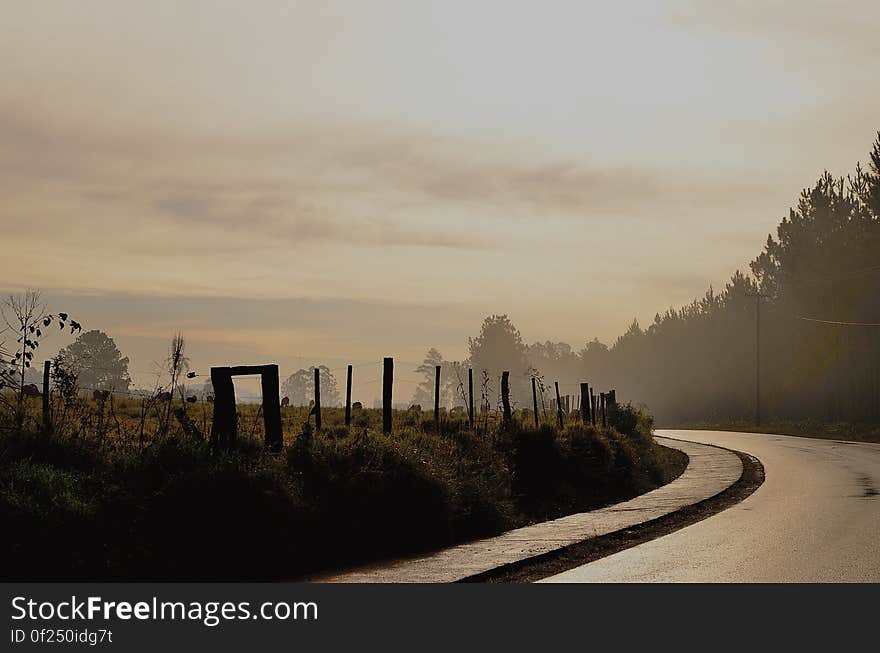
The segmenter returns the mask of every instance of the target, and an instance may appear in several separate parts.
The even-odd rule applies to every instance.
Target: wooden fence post
[[[473,376],[473,369],[469,367],[468,374],[468,380],[469,402],[468,409],[469,407],[469,417],[470,427],[473,431],[475,421],[474,408]]]
[[[606,393],[600,393],[601,410],[601,414],[602,424],[603,428],[607,428],[606,409]]]
[[[563,428],[564,424],[562,411],[560,403],[560,399],[559,386],[558,381],[554,382],[555,388],[556,400],[556,407],[558,426],[559,430]]]
[[[345,425],[348,430],[350,428],[351,418],[351,401],[352,379],[353,366],[350,363],[347,368],[346,394],[345,417]]]
[[[50,381],[50,371],[51,361],[48,360],[44,361],[42,392],[42,410],[43,428],[46,433],[50,433],[52,430],[50,401],[49,387]]]
[[[503,412],[503,423],[506,424],[512,420],[512,415],[509,396],[509,371],[503,371],[502,374],[501,385],[501,389]]]
[[[580,383],[580,407],[582,422],[586,425],[590,420],[590,415],[588,399],[588,383]]]
[[[440,425],[440,388],[441,366],[436,364],[435,369],[435,382],[434,405],[434,414],[435,430],[439,435]]]
[[[283,447],[283,438],[280,401],[280,374],[278,365],[268,365],[261,374],[262,407],[265,431],[264,442],[266,447],[273,452],[280,452]]]
[[[535,427],[538,428],[539,424],[539,419],[537,401],[536,381],[535,376],[531,378],[533,397],[534,419],[535,423]]]
[[[230,367],[212,367],[210,373],[214,396],[213,417],[211,439],[214,446],[225,448],[234,444],[237,438],[237,420],[235,402],[234,386],[232,380]]]
[[[314,410],[316,431],[320,431],[322,427],[321,412],[320,387],[320,372],[318,367],[316,366],[314,370]]]
[[[393,375],[393,357],[384,357],[383,376],[383,393],[382,397],[383,407],[383,432],[387,434],[391,432],[392,428],[392,397]]]
[[[594,388],[590,386],[589,392],[590,396],[591,414],[591,422],[593,426],[597,426],[597,405],[596,398],[594,392]]]
[[[614,389],[609,390],[608,399],[609,404],[614,405],[616,405],[617,401],[616,400],[616,390]]]

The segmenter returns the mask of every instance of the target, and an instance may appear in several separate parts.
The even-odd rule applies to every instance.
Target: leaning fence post
[[[555,388],[556,400],[556,408],[558,425],[559,429],[562,429],[564,424],[562,410],[560,400],[560,396],[558,380],[554,382]]]
[[[45,432],[49,434],[52,430],[49,388],[50,376],[50,369],[51,361],[47,360],[44,362],[42,392],[42,409],[43,427]]]
[[[469,402],[469,416],[470,428],[473,429],[475,420],[474,409],[473,375],[473,369],[469,367],[468,374],[468,380]]]
[[[580,383],[580,406],[582,421],[585,425],[590,422],[590,416],[588,394],[588,383]]]
[[[383,432],[387,434],[391,432],[392,428],[392,397],[393,375],[393,357],[384,357],[383,376],[383,393],[382,397],[383,407]]]
[[[535,427],[538,428],[539,424],[539,419],[537,403],[536,378],[532,377],[531,379],[533,398],[534,417],[535,423]]]
[[[503,371],[502,374],[501,385],[501,389],[503,412],[503,423],[507,424],[512,420],[512,416],[509,395],[509,371]]]
[[[436,364],[435,369],[435,382],[434,405],[434,415],[435,429],[439,434],[440,418],[440,412],[439,408],[440,400],[440,388],[441,366]]]
[[[353,367],[350,363],[347,368],[346,394],[345,417],[345,425],[347,429],[350,428],[351,418],[351,403],[352,375]]]
[[[320,371],[318,367],[315,367],[314,372],[314,409],[316,430],[320,431],[322,427],[321,412],[320,387]]]

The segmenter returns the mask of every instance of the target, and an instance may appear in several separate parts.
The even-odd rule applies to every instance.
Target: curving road
[[[657,435],[728,447],[754,455],[765,465],[765,483],[742,502],[707,519],[660,538],[543,580],[542,582],[880,582],[880,444],[866,444],[751,433],[662,430]]]

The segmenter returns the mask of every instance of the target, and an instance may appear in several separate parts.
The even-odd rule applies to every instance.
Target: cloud
[[[796,43],[799,57],[804,55],[803,49],[832,51],[835,56],[830,60],[823,56],[825,65],[838,66],[843,58],[855,57],[873,60],[880,54],[880,42],[877,38],[876,26],[880,16],[880,6],[871,0],[842,3],[833,3],[822,0],[802,0],[794,5],[784,0],[766,0],[760,3],[709,3],[694,1],[671,13],[672,21],[678,25],[703,31],[726,32],[778,42]],[[814,63],[824,63],[819,59]]]
[[[0,154],[0,171],[13,192],[21,177],[65,193],[77,188],[80,201],[190,228],[214,227],[236,233],[266,234],[266,238],[292,245],[316,241],[462,249],[495,249],[512,245],[509,234],[500,237],[491,220],[560,216],[590,221],[635,218],[674,213],[681,216],[701,214],[708,206],[732,212],[762,202],[771,182],[742,174],[736,183],[698,171],[659,170],[637,165],[595,168],[572,160],[553,160],[532,151],[500,144],[440,139],[437,135],[368,125],[311,124],[253,133],[155,132],[125,132],[96,125],[69,124],[7,104],[0,108],[0,124],[6,136]],[[426,214],[457,214],[458,223]],[[487,226],[464,233],[456,225]]]
[[[473,250],[502,248],[501,239],[484,240],[472,233],[467,238],[441,225],[424,224],[417,216],[392,216],[413,202],[402,199],[414,191],[398,180],[375,176],[374,160],[387,160],[398,148],[395,142],[345,145],[345,133],[335,135],[344,142],[335,142],[327,136],[335,130],[329,125],[286,129],[270,137],[259,133],[246,140],[239,135],[215,136],[197,133],[123,133],[93,125],[66,125],[49,116],[31,114],[9,105],[0,106],[0,126],[5,136],[0,152],[0,185],[14,195],[33,197],[33,188],[40,187],[43,206],[72,199],[68,210],[80,221],[98,220],[90,206],[118,215],[138,214],[149,220],[170,223],[185,229],[212,229],[294,246],[316,241],[407,247],[428,247]],[[361,140],[375,140],[372,135],[361,133]],[[14,212],[7,207],[8,218],[11,222]]]
[[[269,197],[250,194],[247,189],[226,188],[200,192],[196,189],[183,193],[177,191],[157,192],[153,204],[165,217],[189,226],[200,225],[205,228],[223,230],[295,245],[300,245],[315,241],[341,242],[391,246],[429,247],[474,250],[497,248],[497,243],[474,241],[445,231],[413,228],[390,218],[346,217],[331,214],[327,208],[301,201],[294,197]]]

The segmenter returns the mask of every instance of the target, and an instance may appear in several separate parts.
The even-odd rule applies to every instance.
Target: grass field
[[[504,429],[493,412],[477,431],[470,431],[466,415],[446,416],[437,434],[430,413],[396,411],[392,434],[381,434],[381,410],[357,411],[350,432],[344,428],[342,409],[323,410],[324,428],[317,434],[305,408],[283,408],[285,449],[277,455],[262,447],[262,425],[256,405],[240,406],[240,441],[232,451],[217,451],[173,417],[163,432],[161,406],[148,410],[137,400],[94,401],[90,398],[68,407],[55,406],[55,433],[40,431],[36,400],[24,428],[17,428],[0,412],[0,517],[6,528],[1,557],[3,578],[116,579],[222,579],[289,578],[321,569],[430,549],[497,533],[518,526],[623,500],[671,480],[685,468],[686,457],[653,443],[650,418],[628,405],[610,409],[608,428],[587,427],[573,420],[561,431],[547,423],[536,429],[522,413]],[[210,430],[210,404],[186,404],[186,413],[202,434]]]
[[[130,450],[149,445],[162,433],[183,436],[183,427],[174,412],[182,409],[201,435],[206,438],[211,434],[213,403],[201,401],[189,404],[176,399],[169,406],[168,402],[154,397],[139,398],[122,395],[114,395],[102,401],[84,395],[66,403],[54,397],[50,407],[54,431],[60,435],[96,439],[108,448]],[[254,403],[238,403],[236,407],[239,436],[260,441],[264,440],[264,425],[261,405]],[[281,413],[284,446],[291,445],[301,431],[302,425],[310,419],[310,408],[305,406],[282,406]],[[394,428],[413,428],[434,431],[433,412],[407,410],[394,410]],[[382,409],[353,409],[350,432],[382,429]],[[345,435],[349,432],[344,425],[344,409],[336,407],[322,407],[322,430],[327,436]],[[25,398],[24,411],[24,426],[26,430],[37,430],[42,426],[41,399]],[[457,431],[467,427],[467,414],[448,412],[442,408],[440,429]],[[496,431],[500,424],[500,412],[492,411],[476,416],[476,429],[483,434]],[[13,421],[9,411],[0,410],[0,429],[10,427]],[[531,410],[520,410],[517,417],[524,422],[533,420]],[[555,414],[547,414],[546,423],[555,421]],[[10,401],[14,401],[12,393],[6,393]]]

